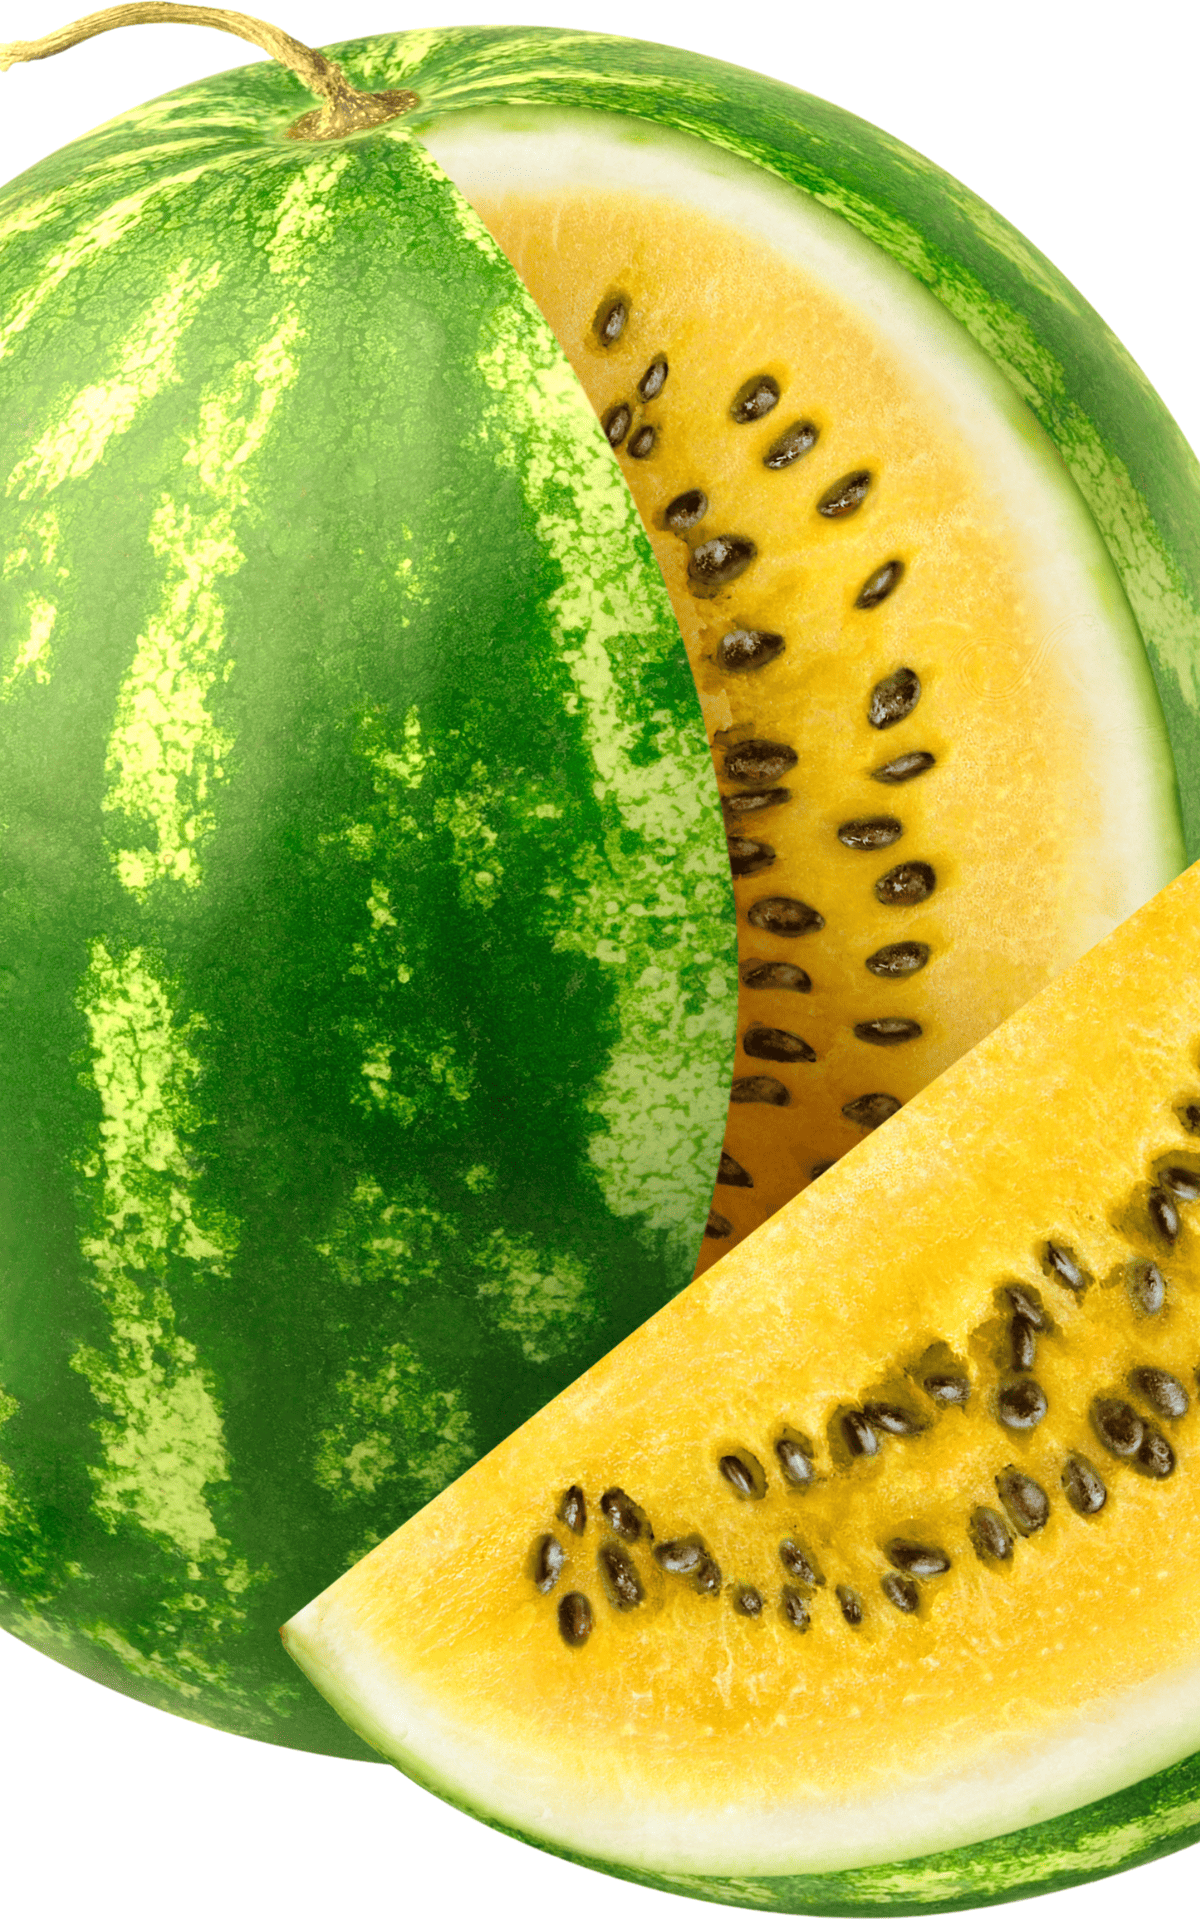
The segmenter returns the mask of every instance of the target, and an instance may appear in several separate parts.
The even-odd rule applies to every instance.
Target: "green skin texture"
[[[490,105],[584,108],[627,115],[704,138],[809,192],[853,223],[926,284],[1002,368],[1056,443],[1108,544],[1146,643],[1175,757],[1189,860],[1200,854],[1200,539],[1200,472],[1153,390],[1097,316],[1051,265],[996,214],[920,156],[847,113],[760,76],[671,49],[589,35],[518,29],[462,29],[377,37],[327,49],[361,87],[414,87],[421,102],[406,124],[416,133],[446,113]],[[1187,1761],[1121,1794],[1022,1833],[893,1866],[804,1877],[735,1880],[647,1874],[595,1859],[584,1864],[698,1899],[785,1912],[869,1913],[950,1910],[1050,1891],[1140,1862],[1188,1843],[1200,1834],[1200,1761]],[[40,165],[18,185],[25,196],[75,182],[79,166],[126,166],[131,142],[145,141],[186,166],[233,147],[275,149],[281,128],[311,104],[295,79],[267,64],[212,78],[136,111]],[[229,1497],[243,1513],[259,1507],[267,1490],[281,1502],[271,1564],[296,1553],[289,1476],[301,1473],[309,1528],[329,1527],[302,1467],[306,1443],[288,1399],[269,1470],[237,1464]],[[94,821],[84,854],[61,855],[83,919],[110,928],[116,912]],[[234,989],[210,929],[206,958],[214,977],[189,963],[189,1007],[229,1029],[231,1000],[258,994],[257,980]],[[227,1337],[225,1358],[211,1363],[221,1382],[235,1379],[238,1357],[270,1340],[279,1320],[280,1282],[237,1297],[237,1316],[258,1315],[258,1328]],[[62,1288],[75,1319],[63,1349],[90,1337],[96,1316],[77,1277],[77,1223],[59,1196]],[[270,1151],[289,1160],[289,1200],[313,1153],[313,1133],[270,1132]],[[297,1290],[312,1329],[286,1349],[299,1382],[330,1321]],[[251,1049],[227,1069],[296,1100],[297,1079],[272,1075]],[[536,1376],[542,1399],[591,1357],[580,1341],[563,1364]],[[155,904],[155,933],[173,941],[188,938],[184,907]],[[79,743],[96,760],[108,723],[80,718]],[[78,1087],[72,1132],[95,1124],[95,1096]],[[262,1179],[263,1141],[247,1128],[245,1177]],[[337,1045],[316,1063],[328,1090],[346,1064]],[[90,1433],[95,1414],[79,1384],[73,1433]],[[43,1432],[28,1423],[24,1457],[32,1474]],[[469,1323],[454,1322],[452,1340],[479,1338],[476,1302]],[[30,941],[37,900],[25,901],[20,939]],[[59,1121],[39,1121],[52,1164]],[[356,791],[341,813],[363,819],[369,803]],[[78,974],[63,970],[62,1005],[78,990]],[[202,1289],[193,1285],[186,1301],[189,1337]],[[69,844],[77,809],[63,805],[62,841]],[[292,1074],[314,1071],[307,1050],[295,1051]],[[618,1335],[615,1318],[591,1345],[597,1351]],[[228,1393],[227,1422],[238,1418],[240,1384]],[[40,1342],[23,1362],[31,1371],[46,1364]],[[130,940],[143,939],[126,898]],[[319,1150],[313,1171],[329,1168],[329,1149]],[[27,1099],[29,1048],[25,1049],[21,1098]],[[331,947],[362,936],[331,931]],[[390,1525],[404,1518],[393,1491]],[[10,1426],[36,1418],[23,1407]]]

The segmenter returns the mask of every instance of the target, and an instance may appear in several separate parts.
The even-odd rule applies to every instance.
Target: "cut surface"
[[[620,1872],[691,1876],[690,1889],[743,1904],[780,1905],[786,1876],[830,1874],[960,1847],[1037,1824],[1028,1879],[1070,1863],[1076,1828],[1061,1817],[1181,1759],[1200,1741],[1192,1546],[1200,1520],[1196,1363],[1200,1350],[1200,1263],[1191,1193],[1200,1189],[1200,983],[1192,963],[1200,868],[1194,867],[915,1099],[904,1115],[730,1255],[299,1615],[286,1632],[292,1653],[364,1735],[419,1779],[509,1828]],[[955,1904],[954,1856],[932,1865],[919,1904]],[[806,1882],[808,1907],[854,1910],[837,1878]],[[549,1535],[562,1559],[553,1587],[538,1589]],[[1137,1850],[1109,1829],[1107,1865]]]
[[[1183,861],[1172,760],[1142,646],[1107,553],[1056,449],[962,327],[880,251],[809,198],[701,144],[586,115],[458,113],[424,137],[505,248],[563,344],[615,446],[653,542],[689,648],[721,780],[738,905],[742,980],[739,1047],[723,1168],[700,1264],[708,1265],[1168,880]]]

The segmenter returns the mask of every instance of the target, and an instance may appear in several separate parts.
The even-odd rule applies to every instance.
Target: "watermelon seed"
[[[1003,1516],[993,1508],[982,1505],[975,1508],[968,1523],[968,1535],[978,1557],[984,1561],[1006,1562],[1011,1559],[1013,1551],[1013,1536]]]
[[[696,1591],[701,1594],[716,1594],[720,1592],[722,1581],[722,1575],[719,1565],[711,1555],[706,1553],[695,1575],[693,1584]]]
[[[806,1489],[813,1484],[815,1473],[810,1452],[800,1440],[785,1436],[775,1442],[775,1452],[785,1479],[795,1488]]]
[[[1127,1383],[1132,1391],[1145,1401],[1162,1417],[1173,1420],[1181,1418],[1188,1412],[1190,1398],[1185,1387],[1174,1375],[1160,1368],[1145,1366],[1133,1369],[1128,1376]]]
[[[878,816],[869,818],[857,819],[845,822],[837,830],[837,837],[842,844],[851,849],[873,850],[893,844],[903,834],[902,822],[891,816]]]
[[[717,1178],[717,1183],[740,1187],[753,1188],[754,1184],[753,1177],[726,1151],[722,1150]]]
[[[865,1403],[861,1409],[862,1415],[873,1429],[880,1433],[897,1437],[913,1437],[925,1430],[925,1422],[909,1410],[891,1403],[870,1401]]]
[[[573,1647],[585,1644],[593,1629],[593,1615],[590,1603],[585,1595],[579,1592],[573,1592],[563,1596],[558,1605],[558,1618],[560,1634],[567,1645]]]
[[[782,1107],[790,1105],[791,1096],[787,1088],[774,1077],[765,1075],[736,1077],[731,1086],[730,1101],[737,1104],[764,1104]]]
[[[940,1406],[952,1406],[965,1407],[970,1400],[971,1387],[969,1379],[962,1374],[936,1373],[925,1376],[921,1383],[926,1393]]]
[[[800,1037],[787,1031],[763,1025],[755,1024],[746,1029],[742,1041],[743,1049],[747,1056],[789,1063],[816,1061],[817,1055],[809,1044]]]
[[[1049,1518],[1050,1504],[1048,1496],[1037,1482],[1010,1465],[997,1476],[995,1484],[1007,1516],[1019,1533],[1027,1536],[1043,1527]]]
[[[731,817],[738,821],[745,815],[757,813],[788,802],[792,796],[788,788],[778,787],[763,791],[747,790],[722,797],[722,808],[728,821]]]
[[[886,945],[869,956],[864,963],[867,969],[876,976],[886,978],[904,977],[923,968],[931,956],[931,949],[927,944],[920,942],[900,942]]]
[[[1143,1441],[1145,1429],[1140,1417],[1128,1403],[1114,1398],[1101,1396],[1094,1399],[1089,1411],[1092,1426],[1101,1442],[1109,1452],[1120,1458],[1130,1458],[1136,1454]]]
[[[861,506],[870,488],[872,476],[868,470],[857,470],[834,482],[822,495],[817,504],[817,512],[828,519],[839,519],[855,513]]]
[[[665,1542],[653,1548],[654,1557],[663,1570],[671,1574],[686,1575],[693,1574],[700,1566],[705,1557],[705,1548],[699,1537],[693,1536]]]
[[[807,1600],[799,1589],[785,1585],[781,1597],[781,1608],[785,1618],[790,1625],[801,1632],[807,1632],[811,1624],[811,1616]]]
[[[669,369],[666,356],[658,356],[649,365],[638,383],[638,390],[643,402],[649,402],[658,397],[666,383]]]
[[[811,1552],[791,1538],[787,1538],[779,1546],[779,1558],[786,1571],[810,1588],[825,1586],[825,1577]]]
[[[560,1542],[551,1534],[545,1534],[536,1545],[534,1558],[534,1579],[538,1592],[549,1593],[558,1581],[566,1561],[566,1553]]]
[[[734,877],[749,877],[767,870],[774,864],[776,857],[775,849],[765,843],[742,837],[729,836],[727,843],[731,871]]]
[[[635,1504],[621,1488],[614,1487],[607,1490],[600,1499],[601,1510],[610,1527],[618,1536],[631,1542],[639,1539],[642,1532],[641,1518]]]
[[[1035,1290],[1012,1283],[1003,1289],[1003,1295],[1011,1307],[1014,1314],[1033,1329],[1040,1331],[1048,1330],[1051,1323]]]
[[[864,1616],[862,1603],[859,1595],[854,1589],[841,1584],[835,1590],[844,1620],[853,1627],[861,1624]]]
[[[772,896],[755,902],[750,908],[747,916],[749,923],[763,931],[790,937],[821,930],[825,924],[822,914],[806,903],[785,897]]]
[[[818,438],[818,428],[810,421],[797,421],[790,426],[774,441],[763,459],[763,465],[772,470],[783,470],[812,449]]]
[[[841,1422],[842,1432],[848,1452],[855,1457],[872,1457],[879,1452],[879,1441],[876,1430],[862,1412],[852,1411],[844,1415]]]
[[[763,1614],[764,1602],[761,1594],[754,1586],[740,1585],[735,1590],[733,1596],[734,1610],[747,1617],[756,1618]]]
[[[1087,1457],[1075,1452],[1068,1454],[1063,1470],[1062,1483],[1069,1503],[1077,1513],[1086,1516],[1099,1512],[1107,1502],[1107,1491],[1102,1478]]]
[[[871,1021],[857,1023],[852,1031],[859,1040],[878,1046],[895,1046],[921,1037],[923,1030],[918,1022],[911,1019],[895,1017],[886,1017]]]
[[[1036,1335],[1034,1327],[1023,1316],[1014,1314],[1009,1327],[1011,1362],[1013,1372],[1024,1373],[1031,1371],[1036,1357]]]
[[[941,1547],[920,1544],[902,1539],[893,1539],[885,1548],[886,1555],[891,1564],[902,1573],[907,1573],[921,1579],[935,1577],[948,1571],[953,1563]]]
[[[843,1105],[841,1113],[854,1123],[869,1130],[874,1130],[899,1110],[902,1104],[900,1100],[887,1093],[877,1092],[860,1096]]]
[[[1043,1259],[1053,1276],[1071,1291],[1082,1292],[1090,1284],[1090,1277],[1080,1266],[1070,1251],[1052,1242],[1047,1242],[1044,1252]]]
[[[1047,1411],[1047,1401],[1044,1391],[1037,1382],[1028,1377],[1005,1385],[998,1394],[997,1415],[1002,1424],[1015,1431],[1030,1431],[1040,1423]]]
[[[1165,1298],[1165,1281],[1154,1263],[1144,1262],[1136,1265],[1131,1273],[1127,1284],[1131,1300],[1136,1310],[1147,1315],[1155,1315],[1162,1309]]]
[[[603,428],[610,445],[615,449],[620,446],[629,430],[632,417],[630,407],[622,401],[609,409],[603,420]]]
[[[594,325],[600,344],[606,347],[614,345],[621,336],[627,323],[629,309],[626,297],[621,295],[607,297],[601,304],[596,315]]]
[[[779,383],[770,374],[761,374],[752,377],[743,384],[736,395],[730,409],[733,420],[740,424],[750,424],[764,417],[774,409],[780,398]]]
[[[854,603],[857,608],[867,610],[875,608],[893,592],[904,574],[904,565],[900,560],[894,559],[877,568],[863,584]]]
[[[558,1512],[558,1516],[574,1533],[581,1534],[585,1531],[587,1517],[585,1496],[582,1489],[577,1485],[573,1485],[564,1493]]]
[[[631,458],[641,460],[646,459],[653,450],[657,436],[657,430],[653,425],[645,424],[640,427],[629,441],[627,450]]]
[[[697,525],[707,513],[709,503],[706,495],[699,489],[692,489],[675,497],[664,510],[663,518],[666,528],[677,533],[681,533]]]
[[[766,1491],[766,1476],[761,1464],[753,1455],[743,1451],[722,1455],[718,1462],[719,1471],[739,1497],[746,1499],[762,1499]]]
[[[623,1548],[608,1543],[599,1550],[597,1560],[606,1594],[612,1606],[621,1611],[628,1611],[640,1604],[644,1598],[644,1590],[633,1563]]]
[[[835,1160],[816,1162],[810,1168],[810,1180],[815,1180],[828,1171],[835,1165]]]
[[[921,683],[915,671],[907,667],[901,667],[875,684],[868,705],[868,722],[874,729],[881,730],[889,728],[909,715],[918,703],[921,692]]]
[[[778,656],[785,649],[782,635],[765,631],[737,629],[723,636],[716,650],[716,663],[724,672],[743,672],[760,668]]]
[[[1159,1175],[1159,1184],[1169,1192],[1177,1201],[1190,1202],[1200,1198],[1200,1175],[1187,1168],[1173,1166],[1168,1168]]]
[[[1164,1479],[1172,1474],[1176,1465],[1175,1454],[1165,1436],[1156,1429],[1148,1428],[1134,1460],[1135,1467],[1146,1477]]]
[[[691,591],[703,597],[710,597],[740,577],[756,557],[757,549],[753,542],[741,536],[719,535],[697,546],[692,552],[687,571]]]
[[[873,770],[870,777],[879,782],[892,785],[904,783],[926,772],[936,764],[934,755],[923,750],[903,754]]]
[[[1171,1196],[1159,1186],[1151,1190],[1149,1201],[1149,1210],[1152,1222],[1162,1236],[1170,1243],[1174,1243],[1180,1231],[1180,1220],[1178,1211]]]
[[[884,905],[911,905],[921,903],[930,896],[936,887],[936,875],[927,862],[911,861],[896,865],[876,881],[874,890],[876,898]]]
[[[724,753],[724,770],[726,777],[745,782],[753,786],[770,786],[797,764],[797,753],[785,743],[753,738],[728,747]]]
[[[806,993],[811,991],[811,978],[805,971],[792,963],[753,961],[742,962],[739,973],[742,984],[753,990],[792,991]]]
[[[704,1230],[704,1238],[722,1239],[731,1237],[733,1231],[732,1224],[727,1217],[714,1209],[709,1210]]]
[[[1179,1110],[1178,1116],[1185,1129],[1192,1133],[1200,1133],[1200,1104],[1187,1104]]]
[[[918,1612],[920,1603],[919,1592],[916,1583],[911,1577],[899,1572],[892,1572],[882,1577],[881,1586],[887,1599],[901,1612],[912,1614]]]

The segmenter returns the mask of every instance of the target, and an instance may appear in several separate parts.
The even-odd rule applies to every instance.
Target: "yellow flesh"
[[[723,771],[724,746],[748,735],[792,746],[800,761],[779,780],[792,799],[732,829],[775,850],[771,869],[736,881],[741,959],[793,961],[811,975],[812,992],[741,990],[738,1033],[757,1023],[800,1036],[818,1055],[815,1065],[736,1056],[735,1077],[769,1075],[787,1088],[791,1105],[733,1104],[725,1146],[755,1185],[718,1185],[701,1271],[864,1136],[842,1106],[875,1091],[904,1102],[1145,898],[1128,899],[1095,781],[1107,758],[1076,670],[1059,647],[1064,611],[1045,590],[1031,535],[996,482],[993,431],[971,434],[895,343],[889,317],[844,300],[815,274],[725,218],[639,193],[589,189],[494,194],[466,189],[544,311],[601,416],[621,400],[633,405],[633,423],[619,454],[671,592],[701,696],[724,793],[738,789]],[[696,598],[687,582],[688,547],[722,532],[751,537],[759,558],[714,599]],[[787,650],[760,671],[722,675],[712,656],[722,636],[738,626],[783,634]],[[922,696],[911,716],[879,732],[866,719],[873,684],[903,665],[920,675]],[[799,938],[759,932],[745,918],[753,902],[780,894],[815,906],[826,926]],[[937,891],[918,906],[881,905],[874,882],[906,859],[932,864]],[[882,945],[915,939],[933,949],[929,965],[907,978],[877,979],[863,964]],[[744,378],[769,372],[782,388],[778,407],[754,425],[734,424],[729,407]],[[848,850],[836,837],[842,822],[884,814],[901,820],[903,836],[886,850]],[[823,519],[815,505],[831,484],[861,468],[873,475],[866,502],[847,519]],[[797,418],[819,428],[815,448],[783,472],[765,469],[762,455]],[[709,512],[687,540],[662,528],[665,505],[696,486],[709,496]],[[867,577],[887,560],[902,559],[906,575],[889,599],[868,612],[852,604]],[[937,766],[900,787],[872,781],[871,770],[914,748],[933,753]],[[855,1037],[855,1025],[894,1015],[918,1022],[921,1036],[884,1049]],[[618,292],[628,300],[629,322],[612,348],[597,341],[596,311]],[[670,362],[661,396],[642,406],[637,382],[658,354]],[[632,459],[628,447],[646,422],[658,430],[649,458]]]
[[[1169,1165],[1200,1169],[1200,1141],[1179,1118],[1198,1099],[1200,865],[1180,878],[836,1167],[310,1605],[287,1629],[290,1649],[351,1720],[393,1757],[496,1817],[581,1851],[672,1868],[767,1872],[903,1857],[1050,1817],[1193,1751],[1200,1733],[1200,1668],[1190,1567],[1200,1532],[1200,1409],[1159,1424],[1179,1455],[1172,1478],[1150,1481],[1106,1454],[1088,1425],[1095,1392],[1136,1400],[1124,1380],[1133,1365],[1165,1366],[1193,1392],[1200,1349],[1200,1205],[1181,1205],[1182,1232],[1172,1248],[1149,1222],[1149,1182]],[[600,1493],[616,1484],[646,1511],[658,1541],[699,1531],[725,1572],[719,1599],[659,1571],[644,1541],[629,1548],[648,1597],[626,1614],[608,1605],[596,1573]],[[1056,1329],[1039,1337],[1034,1369],[1050,1411],[1031,1435],[1002,1428],[994,1411],[1008,1344],[996,1290],[1015,1281],[1038,1288]],[[980,1562],[966,1526],[977,1503],[999,1507],[994,1477],[1012,1462],[1050,1494],[1050,1523],[1017,1546],[1007,1570]],[[839,1414],[873,1396],[923,1408],[931,1424],[918,1438],[885,1440],[877,1459],[847,1460],[836,1439]],[[920,1615],[903,1616],[883,1598],[884,1544],[896,1535],[945,1548],[952,1570],[922,1583]],[[803,1635],[781,1618],[779,1543],[790,1535],[815,1551],[826,1577]],[[935,1341],[947,1342],[973,1380],[969,1409],[938,1411],[905,1373]],[[1071,1511],[1059,1483],[1067,1449],[1086,1453],[1109,1487],[1106,1509],[1088,1520]],[[785,1425],[812,1437],[821,1481],[806,1494],[787,1489],[772,1450]],[[1168,1282],[1165,1310],[1151,1319],[1135,1311],[1125,1284],[1131,1261],[1154,1258]],[[747,1449],[767,1468],[766,1498],[738,1500],[716,1465],[732,1447]],[[596,1625],[586,1646],[569,1649],[558,1635],[556,1604],[572,1589],[590,1596]],[[568,1549],[555,1592],[539,1595],[527,1570],[532,1544],[549,1529]],[[1080,1297],[1049,1278],[1040,1256],[1049,1240],[1071,1249],[1094,1281]],[[584,1487],[590,1518],[581,1538],[555,1518],[564,1488]],[[730,1587],[752,1581],[768,1601],[757,1621],[734,1613]],[[833,1595],[843,1581],[863,1595],[864,1626],[846,1626]]]

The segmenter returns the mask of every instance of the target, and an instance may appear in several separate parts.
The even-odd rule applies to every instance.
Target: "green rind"
[[[0,870],[0,1572],[7,1628],[136,1698],[257,1738],[366,1756],[281,1652],[279,1621],[668,1299],[690,1277],[723,1130],[735,1015],[733,914],[711,765],[671,604],[611,451],[547,326],[476,216],[403,127],[334,148],[245,140],[218,125],[199,159],[132,135],[87,187],[36,169],[0,204]]]

